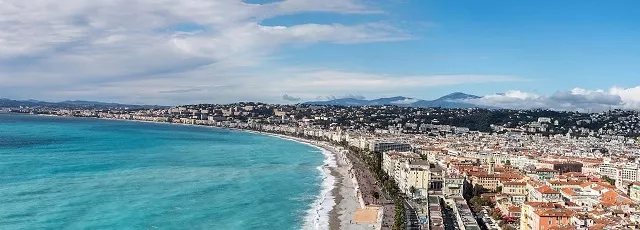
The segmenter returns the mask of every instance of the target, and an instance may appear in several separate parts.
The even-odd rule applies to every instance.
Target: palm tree
[[[411,186],[409,190],[413,198],[414,195],[415,197],[415,193],[417,192],[417,189],[413,186]]]

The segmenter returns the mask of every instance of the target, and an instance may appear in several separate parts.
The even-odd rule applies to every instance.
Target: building
[[[401,166],[401,162],[408,159],[420,159],[420,155],[410,152],[409,152],[387,151],[389,152],[384,152],[382,155],[383,160],[382,165],[382,170],[386,173],[391,177],[395,175],[397,170],[399,170]]]
[[[559,171],[553,169],[543,168],[539,168],[535,170],[535,174],[537,175],[540,180],[545,180],[557,177],[560,173]]]
[[[512,195],[526,195],[527,193],[526,188],[526,184],[525,182],[511,181],[501,182],[502,189],[502,193]]]
[[[569,172],[582,172],[582,170],[583,164],[578,162],[561,162],[559,163],[554,163],[553,165],[553,169],[557,171],[561,174]]]
[[[463,176],[455,174],[445,175],[444,179],[443,194],[447,196],[461,196],[463,195],[464,187],[464,180],[465,180]]]
[[[561,202],[562,198],[560,192],[557,191],[553,189],[546,185],[541,186],[534,189],[528,189],[528,199],[529,201],[538,202]]]
[[[613,179],[617,178],[618,172],[617,173],[617,168],[614,164],[610,163],[611,162],[607,160],[599,166],[598,171],[601,176],[605,176]]]
[[[527,202],[522,205],[522,208],[520,222],[520,230],[547,230],[559,227],[571,227],[571,220],[575,212],[569,209],[564,208],[562,205],[544,202]]]
[[[383,153],[382,169],[389,177],[394,179],[401,191],[408,195],[425,196],[432,183],[432,177],[433,171],[431,165],[428,161],[420,159],[418,154],[410,152],[405,152],[389,151]],[[412,187],[416,189],[415,194],[410,193]]]
[[[482,188],[492,190],[496,190],[499,182],[499,178],[494,174],[489,174],[485,172],[471,172],[469,175],[471,180],[471,184],[475,187],[477,186],[481,186]]]
[[[559,191],[563,189],[564,188],[581,188],[581,186],[583,183],[583,181],[573,180],[561,181],[563,180],[549,180],[545,183],[553,189],[557,191]]]
[[[640,171],[640,167],[635,163],[614,164],[607,160],[599,166],[598,170],[600,175],[616,180],[616,182],[627,182],[631,183],[636,181],[640,181],[639,175],[638,171]]]
[[[430,178],[431,174],[429,162],[424,160],[414,159],[416,160],[408,160],[404,161],[400,178],[399,177],[397,181],[401,190],[406,194],[413,196],[422,196],[426,197],[428,188],[430,187]],[[415,190],[415,193],[411,193],[412,186]]]
[[[631,199],[637,202],[640,202],[640,182],[635,182],[633,183],[632,184],[630,188],[629,195],[629,196]]]
[[[375,152],[384,152],[393,150],[398,151],[409,151],[412,149],[410,144],[405,143],[389,142],[382,142],[376,141],[369,145],[370,149],[370,151]]]
[[[515,204],[520,204],[526,201],[527,195],[528,195],[527,191],[526,184],[525,182],[513,181],[506,181],[500,183],[500,186],[502,186],[502,191],[500,191],[504,194],[509,195],[510,201]]]

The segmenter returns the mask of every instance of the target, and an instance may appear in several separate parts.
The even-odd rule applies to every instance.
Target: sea
[[[76,118],[27,115],[0,114],[0,229],[277,229],[328,229],[328,214],[334,204],[330,192],[334,181],[326,167],[331,161],[328,152],[309,145],[272,136],[207,127],[84,118]]]

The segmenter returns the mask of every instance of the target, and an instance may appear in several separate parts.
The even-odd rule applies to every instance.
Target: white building
[[[416,159],[414,160],[407,160],[403,162],[402,170],[400,174],[400,178],[396,180],[399,184],[399,188],[406,194],[427,197],[427,190],[429,189],[430,181],[430,165],[428,161]],[[416,193],[414,194],[411,193],[411,187],[416,188]]]
[[[406,143],[389,142],[379,141],[374,141],[368,146],[370,147],[370,151],[375,152],[384,152],[393,150],[398,151],[410,151],[411,149],[411,145]]]

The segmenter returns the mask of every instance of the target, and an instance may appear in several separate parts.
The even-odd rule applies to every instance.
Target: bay
[[[320,150],[306,145],[273,137],[213,128],[123,121],[0,114],[0,229],[300,229],[321,190],[322,178],[319,166],[323,164],[324,157]]]

